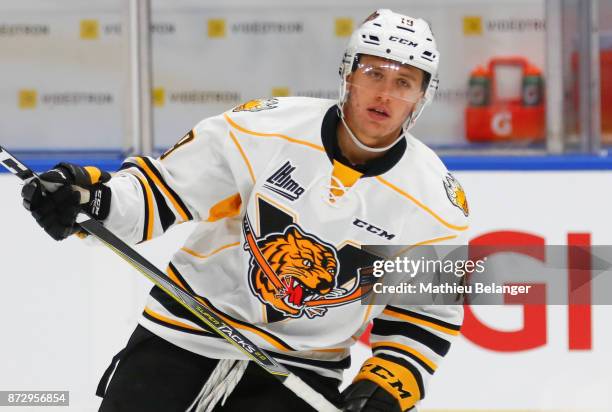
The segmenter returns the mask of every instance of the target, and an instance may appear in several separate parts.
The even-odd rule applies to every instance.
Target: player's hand
[[[367,380],[361,380],[351,384],[342,392],[343,404],[343,411],[348,412],[401,412],[398,402],[394,397],[374,382]]]
[[[110,181],[110,174],[93,167],[86,168],[66,163],[60,163],[52,169],[40,175],[40,180],[35,178],[26,183],[22,190],[23,205],[30,212],[41,227],[55,240],[61,240],[79,231],[76,219],[79,212],[84,211],[93,217],[101,220],[107,217],[110,210],[110,204],[111,190],[102,183]],[[89,200],[81,204],[81,193],[73,187],[76,186],[85,189],[85,193],[89,195]]]

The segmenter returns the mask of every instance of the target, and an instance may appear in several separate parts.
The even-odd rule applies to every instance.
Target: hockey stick
[[[283,366],[225,321],[203,302],[180,287],[161,271],[133,249],[117,237],[96,220],[91,218],[82,212],[78,218],[78,223],[82,229],[89,233],[130,264],[167,294],[192,313],[207,326],[242,352],[251,360],[278,379],[288,388],[319,412],[341,412],[334,405],[298,377]],[[35,173],[0,146],[0,163],[13,174],[24,180],[38,177]]]

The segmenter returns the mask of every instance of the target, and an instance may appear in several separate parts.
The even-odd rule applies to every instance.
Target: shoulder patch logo
[[[245,111],[256,112],[264,110],[268,110],[276,108],[278,106],[279,100],[275,98],[268,99],[257,99],[249,101],[234,108],[232,112],[238,112]]]
[[[464,191],[462,187],[458,181],[454,177],[451,173],[448,173],[445,180],[443,182],[446,193],[451,203],[455,206],[462,210],[463,214],[467,217],[469,214],[469,209],[467,199]]]

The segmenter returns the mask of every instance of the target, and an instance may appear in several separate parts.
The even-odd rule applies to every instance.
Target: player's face
[[[423,73],[420,69],[375,56],[362,55],[357,69],[347,78],[348,99],[344,107],[344,115],[349,126],[358,139],[363,143],[371,147],[383,147],[392,143],[398,136],[403,123],[413,110],[417,102],[423,95],[422,89]]]

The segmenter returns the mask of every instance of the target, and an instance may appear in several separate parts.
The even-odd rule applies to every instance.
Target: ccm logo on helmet
[[[397,42],[404,45],[408,46],[417,47],[418,45],[419,44],[406,39],[397,37],[398,36],[391,36],[389,39],[390,41]]]

